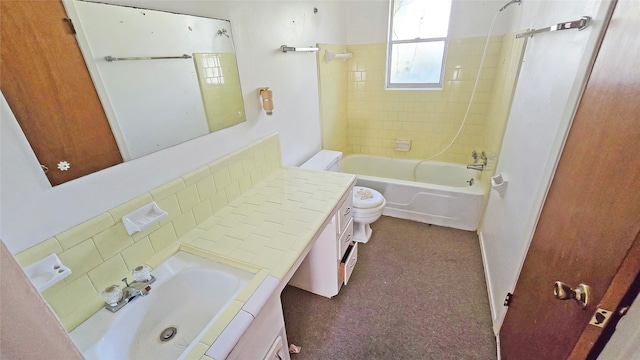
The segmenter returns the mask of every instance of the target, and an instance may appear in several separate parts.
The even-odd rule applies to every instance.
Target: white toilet
[[[370,224],[380,218],[386,204],[386,201],[380,192],[370,188],[359,186],[355,186],[353,192],[353,215],[354,229],[353,240],[358,242],[365,243],[370,239],[372,232]],[[304,168],[318,170],[335,171],[339,171],[339,165],[342,154],[341,152],[328,150],[322,150],[299,167]]]

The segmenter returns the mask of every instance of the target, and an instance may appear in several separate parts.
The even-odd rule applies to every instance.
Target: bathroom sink
[[[151,290],[147,296],[135,299],[114,314],[103,308],[69,334],[86,359],[179,359],[186,355],[202,336],[210,325],[214,323],[255,274],[182,251],[181,250],[151,272],[158,279],[151,286]]]

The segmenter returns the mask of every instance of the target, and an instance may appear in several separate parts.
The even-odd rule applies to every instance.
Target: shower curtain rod
[[[190,59],[193,57],[192,56],[185,54],[184,54],[180,56],[169,56],[147,57],[120,57],[106,56],[104,57],[106,61],[110,62],[126,60],[147,60],[168,59]]]
[[[584,16],[579,20],[572,21],[560,23],[549,27],[523,32],[515,35],[516,38],[521,38],[530,36],[533,37],[533,35],[541,33],[548,32],[564,30],[573,29],[577,29],[580,31],[586,28],[591,18],[588,16]]]

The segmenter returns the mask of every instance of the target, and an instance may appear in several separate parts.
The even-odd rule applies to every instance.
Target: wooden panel
[[[622,307],[629,306],[637,294],[633,293],[629,294],[629,290],[637,280],[640,275],[640,232],[636,237],[632,246],[613,279],[611,284],[597,307],[603,309],[613,311],[612,317],[603,329],[595,326],[587,326],[585,330],[580,337],[569,357],[569,360],[578,360],[590,358],[596,358],[598,354],[606,342],[601,341],[601,336],[605,336],[609,337],[615,329],[615,325],[621,316],[618,312]],[[629,299],[629,304],[622,302],[628,295],[632,295]],[[593,349],[598,343],[603,344],[596,349]]]
[[[597,58],[569,135],[521,273],[500,334],[502,359],[566,359],[583,332],[631,246],[640,228],[640,144],[640,67],[636,57],[629,55],[640,53],[640,40],[635,29],[640,18],[640,8],[628,0],[618,3]],[[586,309],[579,309],[573,300],[559,301],[554,298],[552,284],[556,281],[562,281],[574,287],[583,282],[592,287],[594,299]]]
[[[0,4],[0,21],[2,44],[0,48],[1,70],[0,88],[40,162],[50,169],[47,175],[53,186],[122,162],[121,156],[74,36],[70,27],[64,20],[66,14],[61,1],[12,1],[2,0]],[[63,160],[67,161],[72,165],[68,171],[57,170],[57,163]]]

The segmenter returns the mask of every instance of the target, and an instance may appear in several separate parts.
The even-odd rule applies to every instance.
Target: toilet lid
[[[373,189],[359,186],[355,186],[353,192],[353,207],[358,208],[364,209],[373,208],[379,206],[384,202],[384,198],[381,193]]]

